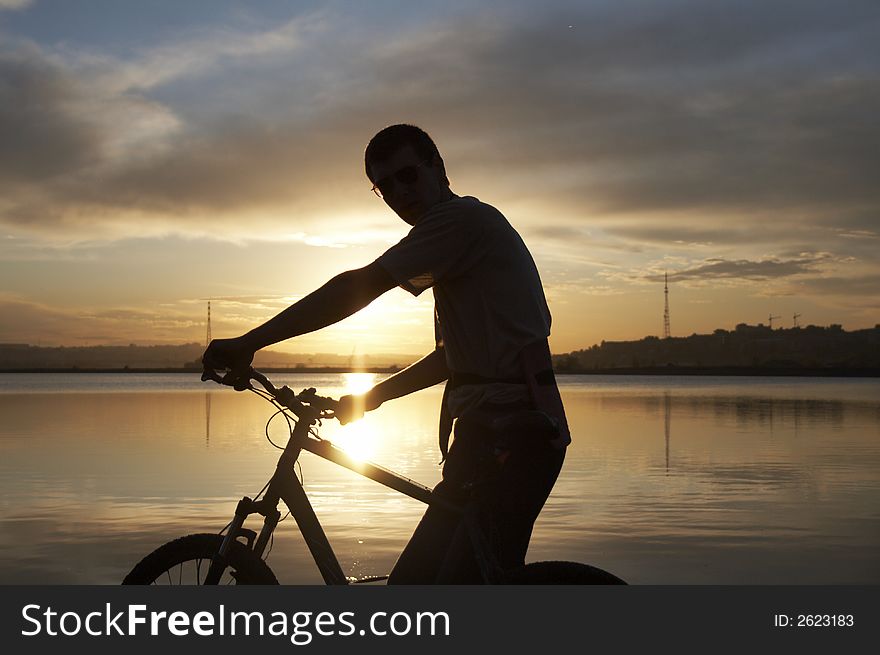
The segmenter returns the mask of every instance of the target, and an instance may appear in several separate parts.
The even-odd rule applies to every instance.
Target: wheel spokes
[[[180,563],[175,566],[170,568],[150,583],[151,585],[160,586],[182,586],[188,584],[189,575],[185,573],[185,569],[190,565],[194,565],[194,584],[198,586],[202,585],[204,580],[201,569],[205,558],[198,558]],[[228,568],[224,571],[218,584],[225,585],[237,585],[238,581],[234,571]],[[177,571],[177,580],[174,579],[173,572],[176,567]],[[206,567],[205,578],[209,569]]]

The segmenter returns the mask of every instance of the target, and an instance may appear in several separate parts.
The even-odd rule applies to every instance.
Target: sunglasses
[[[405,166],[391,175],[389,175],[375,182],[371,190],[380,198],[393,193],[396,181],[402,184],[410,185],[415,184],[419,177],[419,168],[429,163],[429,160],[425,160],[416,165]]]

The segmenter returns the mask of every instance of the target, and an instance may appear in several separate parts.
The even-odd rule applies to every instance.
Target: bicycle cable
[[[269,427],[274,418],[280,414],[284,415],[285,418],[288,422],[288,428],[292,435],[292,431],[290,425],[290,420],[287,416],[283,409],[279,409],[271,415],[266,424],[264,432],[267,439],[271,445],[280,450],[284,450],[284,448],[274,442],[269,434]]]
[[[272,421],[280,414],[285,418],[288,426],[289,435],[292,439],[294,429],[298,421],[288,413],[288,408],[278,403],[274,396],[265,391],[250,386],[250,391],[271,403],[277,409],[268,419],[264,429],[265,436],[271,445],[277,449],[284,451],[284,447],[280,446],[273,441],[269,434],[269,427]],[[319,418],[316,427],[309,427],[309,433],[317,439],[321,440],[316,428],[322,424]],[[304,485],[304,475],[301,463],[297,460],[296,464],[299,468],[299,474],[298,478],[301,485]],[[274,531],[270,538],[268,550],[262,559],[267,559],[274,545]],[[256,495],[254,501],[258,500],[271,484],[271,478]],[[232,524],[232,520],[218,532],[222,535]],[[290,516],[290,509],[278,522],[282,522]]]

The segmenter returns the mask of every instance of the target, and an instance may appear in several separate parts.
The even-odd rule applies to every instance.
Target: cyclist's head
[[[389,159],[396,151],[411,145],[420,159],[438,163],[443,172],[443,180],[449,187],[449,180],[446,176],[446,169],[439,151],[432,138],[422,129],[413,125],[402,123],[398,125],[391,125],[381,130],[371,139],[364,154],[364,167],[371,182],[375,182],[371,168],[373,162]]]
[[[374,183],[378,180],[373,174],[372,165],[376,162],[388,160],[398,151],[409,145],[420,159],[428,162],[439,167],[444,184],[448,188],[450,184],[445,172],[445,166],[442,158],[433,140],[425,131],[416,126],[408,124],[399,124],[386,127],[376,134],[369,143],[365,151],[365,169],[367,177]]]
[[[438,203],[451,198],[451,193],[443,161],[433,141],[423,130],[411,125],[394,125],[382,130],[372,139],[365,152],[365,167],[367,175],[373,183],[373,190],[399,216],[410,225],[414,225],[421,215]]]

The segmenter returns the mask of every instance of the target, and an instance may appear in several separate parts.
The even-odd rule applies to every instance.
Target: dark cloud
[[[641,215],[651,228],[619,228],[619,235],[688,242],[744,243],[755,239],[750,227],[768,228],[767,213],[776,213],[778,234],[807,223],[864,230],[876,226],[880,195],[874,171],[880,170],[880,134],[874,125],[880,112],[880,53],[876,45],[880,8],[876,2],[684,2],[640,3],[635,11],[616,4],[566,10],[526,11],[425,25],[418,29],[353,32],[350,40],[322,38],[305,48],[320,72],[265,80],[267,111],[234,118],[235,107],[204,122],[191,107],[177,134],[158,133],[162,147],[113,160],[105,149],[127,126],[94,121],[68,109],[81,90],[78,74],[33,53],[4,57],[0,70],[3,98],[0,134],[13,145],[0,154],[0,177],[8,191],[2,221],[49,229],[111,222],[128,210],[167,217],[181,228],[233,220],[244,211],[283,210],[298,217],[325,212],[329,203],[362,202],[362,146],[376,128],[401,119],[425,124],[446,154],[455,189],[482,195],[567,204],[584,217],[624,213]],[[698,210],[740,218],[732,229],[658,226],[653,217]],[[40,183],[40,196],[20,192]],[[241,78],[244,89],[257,82]]]
[[[720,7],[703,3],[664,3],[640,13],[626,14],[618,6],[604,14],[570,18],[577,28],[566,30],[564,21],[547,18],[497,31],[473,25],[456,34],[442,33],[426,44],[414,43],[410,52],[389,51],[376,68],[386,72],[389,91],[398,80],[417,80],[398,98],[416,114],[429,113],[428,101],[443,133],[454,135],[466,124],[469,132],[453,138],[462,162],[471,170],[492,165],[502,181],[508,171],[514,174],[506,191],[567,200],[591,208],[593,213],[717,209],[748,215],[755,210],[839,216],[877,206],[880,195],[870,173],[880,167],[880,138],[872,123],[880,111],[880,56],[874,42],[880,11],[875,3],[854,3],[844,12],[819,3],[740,3]],[[437,58],[441,74],[424,76],[430,58]],[[518,171],[526,171],[536,184],[522,186]],[[433,81],[444,92],[431,94],[426,90]]]
[[[153,155],[110,164],[97,152],[79,152],[79,159],[55,160],[60,173],[37,196],[27,195],[5,213],[5,219],[18,224],[68,225],[88,231],[89,224],[116,221],[121,213],[132,211],[171,219],[185,232],[187,223],[216,224],[222,231],[223,223],[240,217],[240,212],[285,209],[291,213],[327,211],[327,200],[338,192],[339,176],[334,173],[344,166],[343,157],[356,158],[360,153],[332,147],[328,139],[318,145],[313,137],[277,126],[267,126],[248,121],[235,121],[208,135],[180,134],[169,147]],[[286,231],[294,231],[293,226],[285,226]],[[361,188],[367,184],[358,177]]]
[[[0,165],[0,192],[7,192],[19,185],[37,185],[93,162],[99,155],[102,146],[101,129],[73,111],[71,106],[82,99],[82,90],[75,80],[39,57],[39,53],[34,47],[24,47],[18,52],[0,52]]]
[[[820,265],[827,262],[830,258],[829,254],[819,253],[818,254],[804,255],[796,259],[770,259],[755,261],[745,259],[731,260],[717,258],[709,259],[698,265],[669,274],[669,281],[725,279],[736,279],[752,281],[763,281],[779,279],[809,273],[815,273]],[[653,274],[644,278],[653,281],[663,281],[663,275]]]
[[[327,188],[327,173],[336,167],[338,156],[321,156],[321,149],[308,137],[280,128],[249,124],[227,125],[220,134],[205,138],[184,136],[172,151],[119,170],[111,177],[111,189],[95,188],[87,200],[94,203],[111,202],[123,206],[185,216],[190,213],[213,212],[220,214],[295,202],[299,199],[314,197],[316,190]]]

